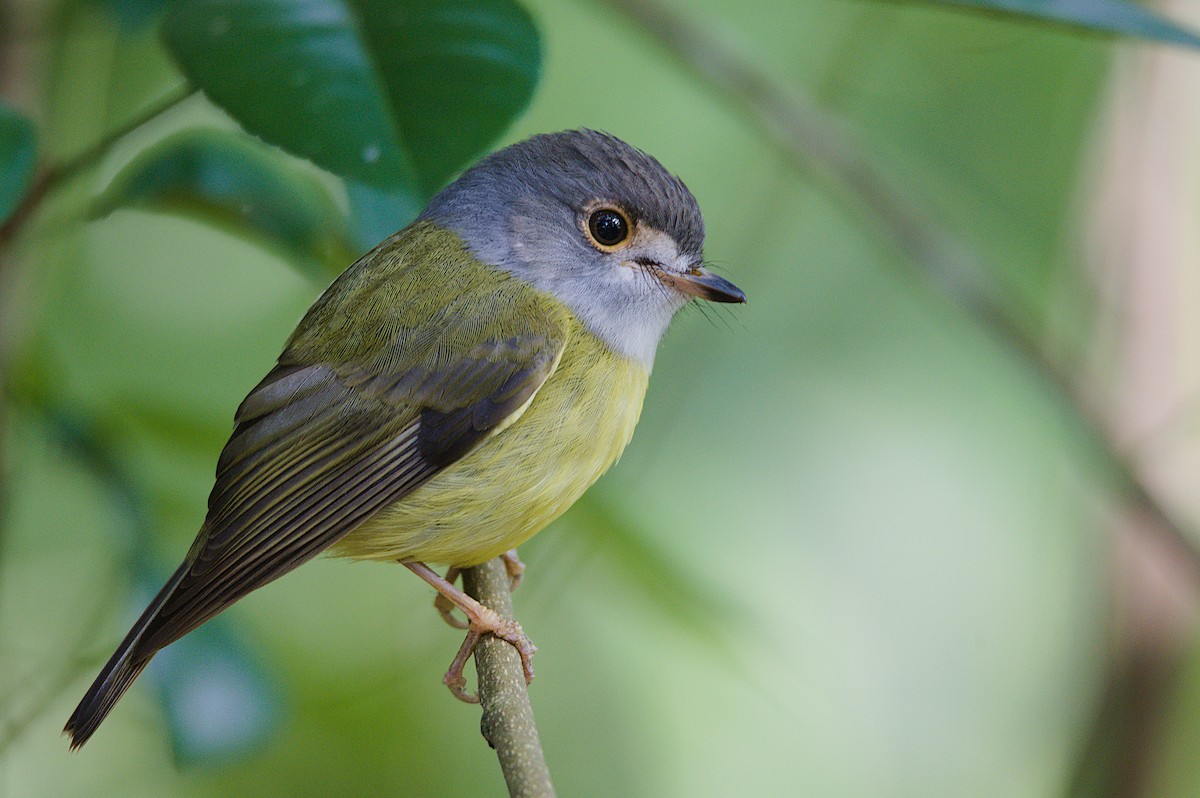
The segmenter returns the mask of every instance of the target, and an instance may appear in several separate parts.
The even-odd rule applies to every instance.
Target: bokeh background
[[[609,131],[652,153],[687,181],[706,212],[709,259],[750,296],[746,307],[682,313],[660,351],[639,431],[620,464],[573,510],[521,550],[530,570],[515,598],[517,616],[540,649],[532,699],[559,794],[597,796],[1200,796],[1200,654],[1195,647],[1200,480],[1200,53],[1182,45],[921,2],[717,0],[670,4],[674,46],[629,4],[526,0],[545,54],[534,99],[499,142],[581,125]],[[330,277],[299,268],[287,252],[188,214],[122,207],[88,220],[89,205],[139,152],[179,130],[238,126],[204,96],[193,96],[117,141],[94,166],[59,187],[1,254],[0,319],[4,406],[0,580],[0,794],[5,796],[498,795],[504,790],[495,758],[478,733],[478,709],[452,700],[439,679],[460,638],[435,617],[430,589],[399,567],[319,559],[252,595],[200,632],[161,655],[81,753],[69,753],[60,727],[139,609],[184,554],[202,519],[215,461],[240,398],[268,370],[292,326]],[[42,159],[61,162],[124,126],[182,80],[156,32],[156,2],[5,2],[4,98],[36,122]],[[674,49],[691,43],[700,67],[729,75],[729,53],[767,81],[728,93]],[[1194,2],[1158,3],[1170,19],[1200,29]],[[291,165],[352,207],[342,186],[295,159]],[[401,202],[359,229],[387,230],[407,222]]]

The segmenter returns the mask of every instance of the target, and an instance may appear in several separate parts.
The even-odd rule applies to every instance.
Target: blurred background
[[[746,307],[681,313],[660,351],[639,430],[620,464],[574,509],[520,551],[530,570],[514,598],[517,616],[540,649],[532,699],[559,794],[598,796],[1200,796],[1200,652],[1196,645],[1200,526],[1200,53],[1189,36],[1136,25],[1066,24],[923,2],[715,0],[668,4],[525,0],[542,52],[536,91],[493,147],[539,132],[586,126],[609,131],[655,155],[696,193],[708,223],[707,257],[750,296]],[[181,87],[187,69],[160,35],[161,2],[5,2],[0,82],[6,103],[34,121],[38,163],[79,165],[0,232],[0,395],[3,399],[0,537],[0,796],[497,795],[505,791],[494,756],[478,733],[478,709],[453,700],[439,680],[461,638],[435,616],[430,589],[401,568],[320,558],[262,590],[159,656],[82,752],[69,753],[60,727],[149,596],[180,561],[200,525],[216,460],[239,400],[272,365],[291,327],[340,266],[412,218],[421,196],[368,188],[241,136],[248,161],[238,179],[279,179],[276,195],[331,197],[349,232],[312,224],[319,214],[252,224],[255,185],[217,202],[208,188],[130,178],[147,149],[200,126],[214,137],[239,131],[224,105]],[[1200,31],[1200,8],[1188,0],[1156,3],[1164,18]]]

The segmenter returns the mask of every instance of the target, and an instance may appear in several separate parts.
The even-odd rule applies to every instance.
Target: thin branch
[[[59,163],[47,166],[38,173],[24,196],[9,218],[0,227],[0,247],[7,245],[24,226],[52,189],[96,164],[120,140],[151,122],[181,103],[198,91],[189,84],[184,83],[117,129],[107,134],[79,153]]]
[[[877,236],[905,258],[903,263],[967,313],[1022,360],[1064,406],[1082,438],[1100,458],[1117,489],[1153,522],[1147,526],[1163,537],[1200,579],[1200,549],[1188,529],[1159,502],[1115,439],[1098,412],[1067,371],[1051,358],[1033,333],[1034,324],[1027,311],[1015,304],[993,279],[984,259],[939,225],[918,198],[905,191],[868,153],[850,127],[792,87],[784,88],[717,37],[653,0],[602,0],[652,35],[693,75],[742,110],[791,167],[815,179],[839,200],[864,213]]]
[[[546,798],[555,794],[542,749],[519,656],[513,646],[488,635],[480,641],[475,652],[479,696],[482,710],[481,729],[484,737],[496,752],[511,796],[527,798]],[[512,618],[512,604],[509,586],[510,578],[502,560],[498,558],[463,571],[464,586],[467,593],[505,618]]]
[[[11,214],[0,226],[0,251],[8,247],[33,216],[46,198],[55,187],[83,172],[101,160],[118,141],[161,116],[198,91],[185,82],[115,130],[110,132],[82,151],[61,162],[45,166],[39,170],[25,194]],[[0,428],[0,546],[4,545],[6,528],[5,502],[8,476],[4,459],[4,430]],[[12,399],[5,391],[6,352],[0,347],[0,411]],[[9,257],[0,255],[0,272],[9,262]],[[5,424],[5,415],[0,412],[0,427]]]

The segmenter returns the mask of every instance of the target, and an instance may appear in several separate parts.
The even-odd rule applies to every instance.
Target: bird
[[[276,363],[236,410],[233,433],[220,454],[204,521],[183,562],[140,616],[96,678],[65,726],[72,750],[84,745],[155,654],[250,593],[325,551],[346,558],[401,562],[436,588],[440,608],[458,607],[467,617],[468,635],[444,680],[457,697],[470,701],[461,670],[477,639],[490,633],[516,646],[529,681],[534,648],[515,621],[505,619],[453,586],[457,571],[509,553],[564,512],[617,460],[633,435],[660,340],[678,311],[693,300],[742,304],[745,293],[705,265],[703,217],[692,191],[653,157],[608,133],[582,129],[533,136],[482,158],[434,197],[411,225],[389,237],[342,272],[303,316]],[[452,566],[445,580],[428,563]]]

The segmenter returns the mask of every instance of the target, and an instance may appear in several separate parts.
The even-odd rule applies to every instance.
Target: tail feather
[[[158,649],[142,650],[139,645],[145,633],[186,573],[189,565],[185,562],[164,586],[131,629],[95,680],[69,719],[63,733],[69,735],[71,750],[77,749],[89,739],[119,699],[149,662]]]

